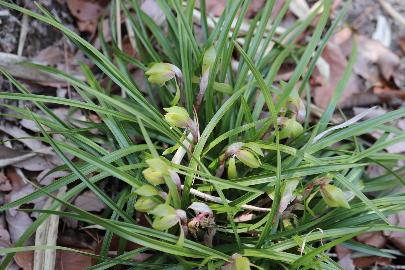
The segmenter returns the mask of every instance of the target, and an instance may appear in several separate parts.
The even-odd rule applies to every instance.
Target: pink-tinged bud
[[[192,121],[186,109],[182,107],[177,106],[173,106],[169,108],[165,108],[163,109],[167,112],[164,116],[167,122],[172,126],[180,128],[189,128],[192,123]]]
[[[321,194],[326,204],[330,207],[341,207],[350,209],[350,206],[347,201],[344,195],[344,192],[339,188],[333,185],[327,184],[323,185],[321,185]]]
[[[226,148],[225,154],[225,158],[227,158],[236,154],[244,145],[245,144],[241,142],[237,142],[235,143],[234,143],[230,145]]]
[[[257,158],[256,157],[254,154],[247,150],[241,149],[235,155],[239,160],[247,166],[251,168],[258,168],[261,164],[260,160]]]
[[[201,213],[207,213],[211,216],[213,216],[213,213],[211,209],[207,204],[200,202],[194,202],[187,208],[194,210],[195,214],[197,215]]]
[[[180,78],[182,77],[182,74],[180,69],[174,65],[169,63],[155,63],[150,66],[150,67],[145,73],[148,77],[149,82],[156,84],[162,85],[171,79],[175,78],[176,76]]]

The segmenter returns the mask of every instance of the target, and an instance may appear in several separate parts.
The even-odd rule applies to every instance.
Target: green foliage
[[[0,5],[28,15],[58,29],[90,59],[102,74],[96,77],[91,68],[82,65],[85,81],[50,67],[31,65],[65,80],[81,95],[81,101],[33,94],[4,70],[0,71],[21,93],[0,92],[1,99],[32,101],[38,109],[33,112],[7,105],[20,118],[34,120],[41,130],[36,139],[49,143],[66,164],[53,171],[65,170],[71,173],[46,186],[40,187],[33,193],[1,207],[2,211],[28,203],[42,196],[52,196],[55,200],[49,208],[28,210],[40,212],[40,216],[22,236],[13,248],[1,249],[0,254],[7,254],[0,265],[1,270],[9,264],[15,252],[59,247],[25,247],[24,243],[51,214],[69,217],[90,225],[94,224],[106,229],[102,252],[94,256],[98,263],[90,269],[106,269],[119,265],[129,265],[136,269],[167,267],[213,269],[224,267],[228,269],[297,269],[339,269],[339,265],[323,254],[327,250],[361,233],[385,230],[404,231],[386,222],[388,215],[405,209],[405,195],[393,191],[403,183],[404,170],[396,168],[394,162],[405,157],[386,153],[383,148],[405,139],[398,131],[385,124],[405,116],[402,109],[331,132],[322,137],[316,136],[326,129],[352,70],[356,52],[355,44],[348,65],[328,107],[318,124],[310,125],[308,117],[300,118],[304,104],[299,94],[304,88],[327,41],[343,15],[344,9],[326,30],[332,0],[326,0],[304,20],[299,20],[281,35],[276,35],[276,30],[288,9],[288,0],[273,21],[270,17],[275,1],[267,1],[262,11],[253,18],[246,36],[239,33],[250,1],[230,1],[213,29],[209,29],[205,12],[205,1],[201,1],[201,30],[193,26],[194,1],[157,1],[166,18],[167,31],[160,27],[140,9],[138,1],[130,0],[120,5],[129,20],[139,58],[135,59],[118,49],[115,29],[110,29],[113,40],[108,44],[101,36],[102,53],[54,18],[44,9],[38,14],[2,0]],[[81,210],[68,202],[88,187],[111,209],[109,216],[101,217]],[[93,133],[94,123],[84,121],[79,128],[74,121],[62,122],[46,104],[58,104],[99,116],[102,122]],[[142,246],[137,250],[121,252],[114,259],[106,255],[113,234]],[[289,82],[273,83],[282,64],[288,61],[297,63]],[[386,175],[370,180],[364,170],[372,164],[387,167]],[[100,182],[119,182],[128,189],[107,193],[98,186]],[[296,37],[308,30],[316,17],[317,24],[307,44],[296,44]],[[371,146],[361,135],[378,130],[385,134]],[[130,72],[130,65],[145,71],[144,83],[136,82]],[[142,252],[153,252],[154,256],[142,263],[134,262],[131,257]],[[361,247],[352,244],[348,246],[369,255],[382,254],[381,250]],[[67,185],[71,187],[61,199],[53,197],[53,192]],[[145,216],[147,223],[137,224],[133,211]],[[231,63],[232,55],[238,55],[238,67],[234,69]],[[63,135],[64,141],[52,139],[49,132]],[[202,31],[203,40],[197,40],[196,31]],[[113,90],[118,88],[125,94],[124,98]],[[396,133],[396,138],[388,138],[387,133]],[[66,211],[55,210],[64,204]],[[239,35],[243,37],[243,46],[239,44]],[[77,157],[73,162],[67,154]],[[101,84],[101,77],[109,83]]]

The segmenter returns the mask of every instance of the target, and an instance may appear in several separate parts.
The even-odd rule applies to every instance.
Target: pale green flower
[[[280,132],[280,139],[289,138],[293,138],[297,137],[301,134],[302,134],[304,130],[302,126],[299,122],[294,119],[288,119],[284,124],[284,126],[282,130]]]
[[[136,202],[135,205],[135,209],[140,212],[146,212],[150,211],[158,205],[159,204],[149,197],[139,197]]]
[[[186,109],[182,107],[177,106],[173,106],[169,108],[165,108],[163,109],[167,112],[164,116],[167,122],[172,126],[181,128],[185,128],[189,127],[192,122],[192,121]]]
[[[333,185],[327,184],[323,185],[322,185],[320,190],[323,198],[328,206],[333,207],[341,207],[350,209],[350,205],[348,203],[346,197],[345,199],[344,193],[341,189]]]
[[[235,156],[243,163],[247,166],[251,168],[258,168],[261,164],[260,160],[251,152],[247,150],[242,149],[237,152],[236,152]]]
[[[166,83],[168,81],[176,77],[176,76],[181,77],[181,72],[179,68],[172,64],[168,63],[155,63],[150,66],[150,67],[145,73],[148,77],[149,82],[156,84],[162,85]]]

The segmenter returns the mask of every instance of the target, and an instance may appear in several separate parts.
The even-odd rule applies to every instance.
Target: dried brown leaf
[[[33,268],[33,252],[29,251],[25,252],[19,252],[15,254],[14,259],[17,265],[21,267],[24,270],[32,270]]]
[[[55,270],[78,270],[85,269],[92,265],[92,261],[91,257],[72,252],[57,251],[56,259],[56,263]],[[17,264],[24,270],[32,270],[34,262],[34,252],[31,251],[27,252],[17,252],[14,258]],[[86,252],[94,252],[91,250],[80,250]]]
[[[85,269],[92,265],[92,261],[91,257],[83,255],[76,253],[62,251],[58,251],[57,254],[56,270],[74,270]],[[90,253],[94,251],[91,250],[81,250],[81,251]]]
[[[361,268],[373,265],[387,265],[391,263],[391,259],[387,258],[380,257],[374,256],[370,256],[368,257],[364,257],[354,258],[353,261],[355,266]]]
[[[157,4],[156,0],[147,0],[142,3],[141,8],[148,16],[152,18],[155,23],[160,26],[164,23],[166,18],[164,13],[161,9],[159,5]]]
[[[24,62],[29,61],[29,59],[25,57],[19,56],[13,54],[0,52],[0,66],[4,68],[12,75],[16,77],[35,82],[36,84],[40,84],[52,86],[56,87],[66,85],[66,82],[49,73],[47,73],[38,69],[34,69],[31,67],[21,64]]]
[[[14,243],[18,240],[25,231],[30,227],[33,222],[32,220],[27,213],[19,211],[15,211],[14,214],[11,214],[11,211],[7,211],[6,214],[6,219],[10,236],[11,242]],[[30,245],[34,244],[31,238],[26,244]]]
[[[395,232],[385,231],[384,233],[395,246],[403,252],[405,252],[405,232]],[[388,218],[389,222],[393,225],[401,227],[405,227],[405,211],[400,211],[399,213],[391,215]]]
[[[315,104],[322,108],[326,108],[342,76],[347,65],[347,61],[346,57],[339,46],[337,44],[330,42],[326,47],[322,55],[323,59],[328,63],[330,68],[329,73],[330,74],[329,79],[325,84],[322,84],[323,80],[323,77],[319,78],[315,78],[317,84],[314,88],[313,92]],[[359,91],[359,85],[358,80],[356,76],[352,74],[348,82],[345,90],[341,98],[340,103],[342,104],[349,100],[351,96]]]
[[[365,233],[360,235],[356,237],[358,241],[367,245],[372,246],[377,248],[381,248],[384,247],[387,241],[383,234],[380,232],[371,232],[369,233]]]
[[[405,53],[405,36],[401,36],[403,37],[400,37],[398,41],[399,43],[399,45],[403,53]]]
[[[34,139],[24,139],[32,136],[17,126],[6,123],[1,125],[0,126],[0,131],[1,131],[16,139],[20,141],[29,148],[34,151],[42,150],[48,147],[46,147],[46,146],[39,141]],[[23,139],[18,139],[21,138]]]
[[[395,69],[399,64],[399,57],[394,53],[386,47],[379,42],[371,39],[365,36],[359,36],[359,41],[358,59],[354,67],[355,72],[363,77],[368,80],[373,81],[372,74],[370,74],[370,65],[375,64],[379,67],[379,70],[385,80],[390,80],[394,73]]]
[[[1,216],[0,217],[0,248],[3,247],[9,247],[10,243],[10,235],[7,229],[6,228],[6,222],[3,215]]]
[[[105,208],[105,206],[103,202],[91,191],[86,191],[77,197],[74,202],[75,205],[83,210],[87,211],[91,211],[98,212]]]
[[[0,173],[0,191],[3,192],[7,192],[12,190],[12,187],[10,182],[8,178],[1,172]]]
[[[24,151],[20,150],[12,149],[2,145],[0,145],[0,168],[20,162],[36,156],[37,154],[33,152]]]
[[[85,32],[94,33],[97,28],[98,17],[99,18],[102,12],[102,7],[96,2],[85,0],[67,0],[67,4],[69,9],[73,16],[79,20],[77,22],[79,30]]]

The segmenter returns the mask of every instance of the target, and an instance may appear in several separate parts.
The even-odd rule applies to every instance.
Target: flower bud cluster
[[[145,160],[149,167],[142,171],[144,178],[150,183],[141,186],[134,192],[139,196],[135,204],[135,209],[140,212],[145,212],[154,216],[154,220],[152,225],[155,229],[162,230],[168,229],[180,222],[180,224],[185,223],[187,219],[184,211],[179,209],[175,209],[168,204],[163,204],[161,203],[164,193],[155,188],[159,185],[163,184],[167,181],[173,181],[180,190],[181,186],[180,179],[178,175],[163,158],[152,158]]]

